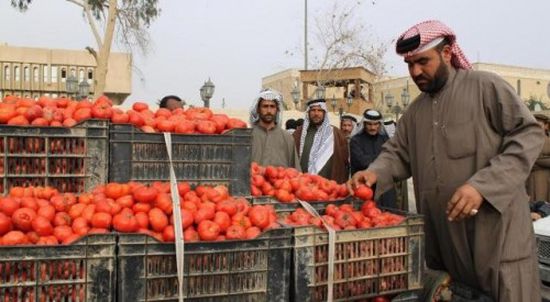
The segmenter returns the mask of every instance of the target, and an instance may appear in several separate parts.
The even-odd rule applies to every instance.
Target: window
[[[23,77],[25,82],[29,82],[30,80],[30,68],[27,66],[25,66],[24,69]]]
[[[75,68],[71,68],[71,74],[72,76],[76,76],[76,69]]]
[[[517,87],[516,91],[517,89],[517,93],[520,97],[521,95],[521,81],[519,78],[517,81]]]
[[[33,81],[35,82],[39,82],[39,72],[38,67],[34,67],[33,70]]]
[[[65,67],[64,66],[61,70],[61,81],[64,82],[66,81],[67,75],[67,71]]]
[[[79,83],[83,81],[84,79],[84,69],[81,68],[79,71],[78,81]]]
[[[29,94],[25,94],[24,97],[26,98],[30,98],[30,95]]]
[[[44,65],[43,70],[43,82],[45,83],[49,82],[49,69],[47,65]]]
[[[14,69],[14,75],[15,81],[20,81],[20,68],[19,66],[15,66]]]
[[[10,69],[9,65],[5,65],[7,66],[4,66],[4,80],[6,81],[10,81],[11,77],[10,78],[11,72],[10,74]]]
[[[58,67],[56,66],[52,66],[51,69],[51,82],[53,83],[57,83],[58,79]]]
[[[93,79],[93,71],[92,69],[88,69],[88,74],[87,79],[88,77],[88,82],[91,83]]]
[[[52,98],[54,98],[54,99],[58,98],[58,94],[54,93],[53,95],[52,93]]]
[[[50,97],[50,94],[49,93],[45,93],[44,96],[48,98]]]

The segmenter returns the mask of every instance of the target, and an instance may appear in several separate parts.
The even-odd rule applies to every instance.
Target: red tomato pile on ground
[[[365,229],[375,227],[380,227],[398,225],[404,221],[404,217],[399,215],[388,212],[382,212],[376,205],[374,201],[366,201],[362,206],[360,210],[355,210],[352,204],[343,204],[339,206],[332,204],[326,206],[322,219],[335,230],[344,230]],[[284,219],[284,223],[295,226],[314,225],[322,228],[322,222],[320,218],[313,216],[303,209],[298,208]]]
[[[132,182],[127,184],[111,183],[96,188],[91,192],[77,196],[70,193],[60,193],[51,187],[13,187],[8,196],[0,198],[0,245],[11,245],[32,244],[43,245],[68,244],[87,234],[115,231],[126,233],[141,233],[150,235],[161,241],[169,242],[174,241],[173,209],[169,183],[156,182],[149,186]],[[246,239],[255,238],[268,229],[278,227],[274,210],[269,206],[251,206],[246,199],[229,197],[227,188],[223,186],[210,187],[200,186],[192,190],[188,183],[183,182],[178,185],[181,202],[182,225],[186,242],[203,241]]]
[[[43,96],[37,100],[7,96],[0,104],[0,124],[23,126],[31,125],[36,126],[71,127],[79,122],[89,119],[107,119],[115,123],[130,123],[146,132],[169,132],[183,134],[220,134],[234,128],[247,128],[246,123],[238,119],[231,118],[224,114],[214,114],[209,108],[191,108],[187,110],[179,109],[172,111],[161,108],[154,112],[150,110],[147,104],[140,102],[134,103],[131,110],[125,111],[113,107],[112,101],[105,96],[101,96],[93,102],[88,100],[76,101],[65,98],[51,99]]]
[[[344,184],[338,185],[335,181],[324,178],[318,175],[314,175],[300,172],[293,168],[275,167],[271,166],[263,167],[253,162],[251,166],[251,192],[252,196],[273,196],[279,201],[285,203],[294,202],[298,199],[305,201],[327,201],[340,199],[349,195],[348,190]]]

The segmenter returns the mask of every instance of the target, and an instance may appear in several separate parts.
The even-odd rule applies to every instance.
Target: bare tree
[[[324,15],[320,16],[315,19],[316,27],[315,26],[314,40],[309,50],[313,55],[313,66],[321,71],[328,72],[345,68],[360,66],[364,67],[378,76],[384,75],[385,70],[385,65],[383,61],[383,57],[387,49],[386,44],[374,42],[374,38],[369,33],[366,26],[358,21],[355,14],[361,4],[360,2],[350,6],[344,6],[339,2],[335,2],[332,9]]]
[[[76,5],[82,9],[82,13],[89,26],[96,43],[96,49],[89,46],[85,47],[96,60],[96,75],[94,79],[94,97],[99,97],[105,92],[106,77],[108,70],[108,62],[111,51],[113,41],[116,35],[121,45],[130,51],[136,48],[146,54],[149,43],[149,38],[147,30],[151,23],[157,18],[160,13],[160,8],[158,8],[158,0],[65,0],[69,3]],[[21,11],[25,11],[32,4],[32,0],[11,0],[11,5],[15,8]]]

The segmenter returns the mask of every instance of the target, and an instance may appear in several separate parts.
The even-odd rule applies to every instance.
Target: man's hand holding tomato
[[[377,180],[377,176],[374,172],[367,170],[362,170],[364,171],[359,171],[354,174],[350,180],[348,180],[347,185],[348,189],[352,195],[354,194],[354,190],[358,187],[362,185],[367,185],[365,186],[371,187],[375,184]]]

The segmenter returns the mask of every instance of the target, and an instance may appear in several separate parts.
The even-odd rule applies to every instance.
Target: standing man
[[[276,90],[264,89],[257,97],[251,109],[250,116],[250,123],[252,126],[252,161],[264,166],[270,165],[274,166],[291,167],[300,170],[299,160],[292,136],[286,131],[281,128],[281,117],[282,97]]]
[[[361,170],[367,169],[372,162],[376,159],[382,150],[382,146],[389,138],[387,134],[382,133],[383,125],[382,127],[383,118],[381,113],[376,110],[371,109],[367,109],[364,113],[356,134],[350,139],[350,155],[351,173],[352,175]],[[397,208],[396,203],[396,192],[393,187],[378,198],[378,201],[381,206],[391,208]]]
[[[331,125],[326,115],[327,111],[326,101],[323,99],[309,101],[303,126],[297,128],[293,134],[297,149],[299,150],[300,164],[303,172],[307,172],[311,174],[317,174],[326,178],[334,180],[339,183],[347,182],[349,171],[349,155],[347,139],[339,129]]]
[[[162,98],[159,103],[159,107],[161,108],[165,108],[171,111],[177,109],[177,108],[181,108],[183,109],[186,104],[182,99],[177,96],[173,95],[169,95]]]
[[[500,302],[541,301],[539,276],[535,242],[525,187],[525,181],[542,147],[543,133],[533,117],[511,86],[496,74],[473,70],[457,44],[454,32],[440,21],[426,21],[412,27],[397,39],[396,52],[403,56],[413,80],[422,92],[404,114],[398,123],[395,135],[384,145],[382,153],[367,169],[356,173],[350,182],[354,186],[363,183],[371,186],[377,182],[379,193],[392,186],[394,180],[413,177],[418,211],[425,216],[425,231],[426,263],[429,268],[447,271],[453,279],[478,289]]]
[[[354,117],[350,115],[343,115],[340,120],[340,129],[349,140],[351,137],[351,135],[355,128],[357,123],[357,119]]]

